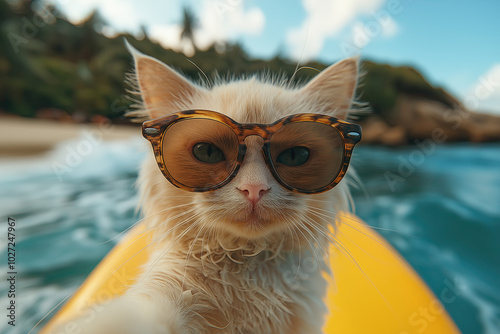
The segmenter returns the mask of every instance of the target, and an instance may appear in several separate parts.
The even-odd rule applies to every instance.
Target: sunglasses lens
[[[342,165],[343,153],[343,141],[339,131],[329,125],[315,122],[294,122],[286,125],[279,129],[272,137],[270,143],[270,150],[272,161],[279,176],[287,185],[300,191],[312,192],[327,186],[333,182],[339,173]]]
[[[164,163],[169,174],[178,182],[188,187],[208,190],[220,184],[229,177],[237,165],[238,145],[238,138],[234,131],[225,124],[210,119],[184,119],[173,124],[164,132],[163,143],[163,151]]]

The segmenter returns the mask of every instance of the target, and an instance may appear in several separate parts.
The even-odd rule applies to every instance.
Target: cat
[[[145,224],[154,231],[154,243],[150,244],[151,257],[138,281],[123,295],[104,305],[90,324],[77,319],[73,321],[81,333],[131,333],[171,334],[176,333],[274,333],[321,333],[327,311],[323,300],[327,286],[325,274],[329,274],[326,258],[339,213],[350,210],[350,193],[345,180],[330,190],[311,194],[292,191],[279,183],[262,154],[262,139],[255,136],[245,138],[246,152],[241,165],[229,183],[210,191],[187,191],[168,181],[152,155],[143,164],[138,181]],[[134,80],[142,101],[142,108],[132,113],[135,118],[156,119],[181,111],[202,109],[219,112],[239,123],[270,124],[286,116],[302,113],[323,114],[345,120],[352,111],[358,80],[359,58],[348,58],[328,67],[306,84],[301,87],[271,78],[254,76],[226,81],[219,79],[211,86],[193,83],[162,62],[141,53],[128,45],[135,64]],[[206,158],[218,157],[201,144]],[[181,173],[192,173],[187,167]]]

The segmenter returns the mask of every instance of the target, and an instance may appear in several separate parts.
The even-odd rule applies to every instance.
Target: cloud
[[[93,10],[98,9],[99,13],[106,22],[113,27],[113,30],[120,31],[132,31],[137,29],[140,24],[133,2],[129,0],[108,0],[104,1],[94,0],[73,0],[69,1],[63,0],[54,1],[63,11],[70,21],[77,23],[85,19]]]
[[[379,37],[389,38],[395,36],[398,32],[399,27],[392,17],[388,15],[383,16],[375,16],[371,19],[363,23],[359,21],[355,22],[351,31],[351,34],[348,40],[341,43],[341,47],[344,52],[346,57],[358,52],[373,40]]]
[[[86,18],[92,10],[97,9],[103,18],[112,28],[106,31],[138,33],[141,23],[145,23],[151,38],[159,42],[165,47],[184,52],[188,54],[192,53],[190,42],[179,40],[182,29],[181,7],[179,3],[168,6],[168,13],[164,12],[165,3],[161,3],[150,0],[54,0],[72,22],[79,22]],[[215,43],[222,43],[226,41],[234,41],[244,35],[258,35],[263,31],[265,24],[265,16],[262,10],[257,7],[245,8],[243,0],[204,0],[196,3],[198,5],[192,7],[197,23],[194,30],[195,42],[199,48],[204,49]],[[150,8],[155,8],[165,14],[151,13]],[[179,13],[173,16],[172,12]],[[164,23],[169,21],[174,23]]]
[[[243,1],[225,0],[211,1],[213,0],[206,0],[202,3],[204,8],[199,15],[200,27],[196,32],[196,36],[200,48],[205,48],[216,42],[222,43],[222,42],[235,39],[242,35],[256,35],[262,32],[265,24],[265,17],[261,9],[255,7],[245,10],[243,6]]]
[[[479,78],[473,86],[463,98],[464,103],[469,109],[500,114],[500,63],[498,63],[493,65],[490,69]]]
[[[182,30],[182,26],[179,24],[173,24],[171,25],[152,25],[148,30],[148,34],[151,39],[159,42],[163,47],[172,49],[179,52],[183,51],[188,48],[186,41],[181,42],[180,37]],[[186,53],[190,53],[187,50]]]
[[[307,16],[305,20],[300,27],[292,29],[287,35],[286,39],[290,50],[291,55],[294,59],[309,60],[318,54],[323,47],[326,39],[338,35],[342,30],[350,25],[360,16],[365,16],[379,10],[386,0],[352,0],[348,1],[342,0],[303,0],[303,4],[306,10]],[[387,36],[397,31],[396,25],[393,20],[385,31]],[[356,29],[362,29],[359,23]]]
[[[265,24],[265,17],[261,9],[255,8],[245,9],[243,6],[243,1],[227,0],[220,0],[214,1],[208,0],[204,0],[201,7],[195,14],[197,21],[194,31],[194,37],[197,47],[201,49],[205,49],[215,43],[221,44],[227,41],[233,41],[243,35],[256,35],[262,32]],[[173,25],[152,25],[149,30],[151,38],[156,40],[164,46],[178,51],[182,51],[189,55],[193,52],[190,44],[186,41],[180,41],[180,35],[182,28],[181,24]]]
[[[392,17],[388,17],[387,21],[383,22],[381,20],[382,32],[382,36],[389,38],[394,36],[398,33],[399,29],[399,27]]]

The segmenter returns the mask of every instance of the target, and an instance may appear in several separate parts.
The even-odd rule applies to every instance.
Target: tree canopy
[[[0,111],[34,118],[46,109],[59,110],[80,120],[90,120],[98,114],[116,121],[122,119],[130,103],[126,96],[125,75],[132,69],[131,58],[124,46],[124,38],[142,52],[157,58],[182,72],[188,77],[196,81],[204,79],[195,64],[211,78],[217,73],[222,76],[238,76],[264,72],[274,75],[284,75],[289,78],[294,74],[297,64],[279,55],[267,60],[250,58],[242,45],[228,43],[222,51],[214,45],[205,50],[198,50],[188,59],[184,54],[164,48],[148,38],[146,28],[141,39],[128,34],[122,34],[115,37],[106,37],[103,33],[107,25],[96,11],[80,24],[74,25],[57,12],[56,7],[43,5],[37,1],[22,0],[13,3],[0,0]],[[391,116],[396,98],[400,93],[410,93],[425,96],[451,105],[454,101],[446,92],[429,84],[419,72],[410,67],[396,67],[365,61],[362,100],[370,104],[374,112],[386,118]],[[327,66],[323,63],[311,61],[293,76],[294,81],[304,82],[318,73],[310,68],[320,71]],[[195,17],[188,9],[184,9],[184,28],[180,37],[187,38],[195,45]]]

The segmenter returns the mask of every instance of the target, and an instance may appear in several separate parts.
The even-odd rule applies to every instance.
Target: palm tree
[[[188,7],[184,7],[183,12],[183,29],[180,36],[181,40],[185,39],[189,40],[192,46],[194,51],[196,52],[197,48],[195,43],[194,34],[194,28],[196,24],[195,22],[195,18],[193,13]]]

